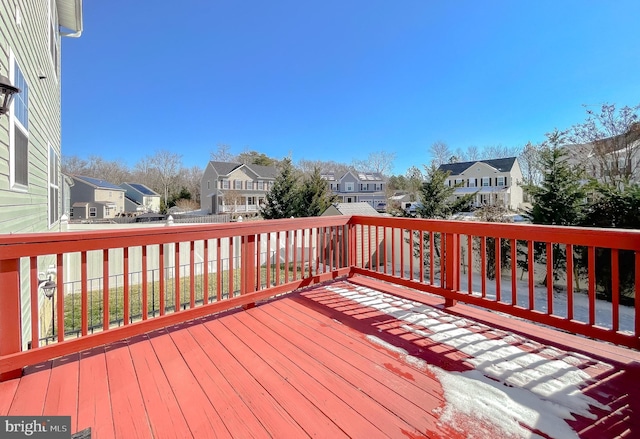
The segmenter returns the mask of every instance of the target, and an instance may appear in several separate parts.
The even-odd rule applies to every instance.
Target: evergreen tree
[[[579,168],[569,165],[566,154],[560,147],[565,141],[565,134],[555,129],[553,133],[547,133],[547,138],[540,153],[540,167],[543,171],[542,180],[539,187],[531,184],[524,186],[532,199],[532,207],[526,214],[532,223],[537,224],[566,226],[579,225],[582,220],[586,190],[582,180],[583,173]],[[553,244],[553,268],[554,278],[558,279],[561,271],[566,268],[566,256],[564,246]],[[534,256],[538,262],[546,263],[546,248],[544,244],[536,243]],[[546,277],[543,284],[547,284]]]
[[[312,173],[305,178],[299,193],[298,202],[297,216],[302,217],[308,217],[319,216],[333,203],[338,199],[330,190],[327,181],[321,177],[320,169],[315,167]]]
[[[275,219],[296,217],[299,203],[298,179],[290,159],[286,158],[280,163],[280,172],[276,178],[273,186],[270,191],[266,193],[266,200],[264,204],[260,209],[262,217],[266,219]]]
[[[438,169],[434,164],[429,167],[425,167],[426,173],[426,178],[420,190],[420,203],[417,208],[416,215],[421,218],[447,219],[452,215],[463,211],[468,208],[475,194],[474,193],[465,195],[455,200],[450,199],[453,195],[455,191],[455,186],[446,186],[446,180],[449,174]]]
[[[594,201],[587,207],[581,225],[591,227],[631,229],[640,229],[640,186],[634,185],[626,186],[621,190],[613,186],[605,185],[596,185]],[[611,250],[606,248],[595,248],[595,278],[599,293],[605,300],[612,300],[612,293]],[[631,301],[634,295],[635,256],[634,251],[620,250],[618,256],[618,273],[620,293],[622,294],[621,301]],[[583,249],[579,252],[578,265],[586,271],[588,263],[588,253]]]

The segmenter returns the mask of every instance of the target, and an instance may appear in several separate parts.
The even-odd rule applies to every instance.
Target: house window
[[[247,197],[247,204],[250,205],[255,205],[256,203],[256,197],[250,196],[251,197]]]
[[[354,191],[354,183],[352,182],[348,182],[346,183],[345,184],[345,191],[352,192]]]
[[[490,183],[491,178],[489,177],[483,177],[481,182],[482,186],[490,186],[491,181]]]
[[[59,187],[58,183],[59,179],[59,158],[53,147],[49,146],[49,158],[48,175],[49,197],[48,203],[49,211],[49,228],[59,219]]]
[[[10,135],[11,139],[10,154],[10,183],[12,187],[28,187],[29,134],[28,129],[28,86],[23,74],[19,67],[17,60],[13,57],[11,76],[12,83],[22,91],[15,95],[10,113],[11,120],[10,125]]]
[[[262,181],[258,181],[258,186],[258,190],[264,190],[264,182]]]
[[[502,177],[497,177],[496,180],[496,186],[505,186],[506,184],[506,179],[503,175]]]
[[[95,207],[90,207],[89,210],[89,217],[96,217],[97,215],[97,208]]]
[[[210,187],[210,181],[207,181],[207,188],[209,191]]]
[[[375,190],[377,191],[381,191],[382,189],[382,184],[376,184],[375,186]]]
[[[227,179],[221,181],[221,188],[224,189],[229,189],[230,187],[229,180],[225,180]]]
[[[455,179],[454,185],[457,186],[462,186],[464,183],[464,179]]]
[[[242,189],[242,183],[244,183],[240,180],[234,180],[234,189],[238,190],[241,189]]]
[[[468,179],[468,187],[476,187],[476,179]]]

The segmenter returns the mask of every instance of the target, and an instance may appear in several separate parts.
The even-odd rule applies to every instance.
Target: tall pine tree
[[[582,221],[586,196],[586,189],[582,181],[583,173],[578,167],[573,166],[568,163],[566,154],[560,146],[565,142],[565,134],[556,130],[547,134],[547,138],[540,153],[540,167],[543,171],[543,177],[539,187],[531,184],[524,186],[525,190],[532,196],[532,208],[528,210],[526,215],[532,223],[537,224],[565,226],[579,225]],[[552,250],[553,255],[552,259],[553,275],[556,280],[566,268],[566,253],[565,246],[553,243]],[[546,263],[548,258],[546,247],[543,243],[535,243],[534,256],[538,262]],[[546,276],[543,285],[547,284]]]
[[[296,216],[305,217],[319,216],[338,198],[330,190],[327,181],[322,178],[319,168],[315,167],[311,175],[306,177],[300,189],[298,211]]]
[[[440,170],[434,165],[427,167],[425,165],[426,175],[426,179],[422,184],[420,191],[420,204],[416,211],[417,216],[421,218],[447,219],[452,215],[460,212],[468,208],[475,194],[468,194],[454,200],[451,199],[455,191],[455,187],[446,185],[446,180],[449,174]]]
[[[266,201],[261,208],[261,214],[264,219],[275,219],[288,218],[297,216],[298,210],[299,200],[298,179],[290,159],[286,158],[280,164],[280,172],[276,178],[273,186],[270,191],[266,193]]]

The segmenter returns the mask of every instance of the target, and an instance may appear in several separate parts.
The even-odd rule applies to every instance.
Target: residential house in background
[[[470,193],[476,193],[472,204],[477,208],[485,205],[494,206],[502,206],[512,210],[522,209],[523,197],[522,182],[523,178],[521,170],[516,157],[443,164],[439,167],[440,171],[450,173],[445,184],[456,188],[453,197],[458,198]]]
[[[372,206],[374,209],[384,211],[386,207],[386,181],[380,173],[363,173],[352,171],[348,171],[338,179],[334,173],[323,173],[321,177],[327,181],[331,190],[338,198],[343,203],[350,203],[365,202]]]
[[[59,229],[62,206],[64,182],[60,171],[61,143],[61,36],[79,37],[83,29],[82,0],[42,0],[38,2],[19,0],[15,1],[2,1],[0,8],[0,74],[7,77],[10,83],[21,90],[14,97],[7,114],[0,115],[0,234],[54,231]],[[23,339],[25,344],[31,335],[30,285],[28,276],[22,276],[20,304]],[[55,257],[40,259],[37,268],[39,282],[55,273]],[[28,258],[20,261],[20,270],[26,273],[30,270]],[[37,306],[42,307],[46,300],[41,293]]]
[[[126,212],[156,213],[160,212],[160,202],[161,198],[159,194],[142,184],[138,183],[122,183],[120,187],[125,190],[125,205],[124,207]]]
[[[626,133],[602,139],[592,143],[563,145],[563,147],[567,155],[568,163],[582,167],[588,176],[604,183],[616,185],[627,182],[632,183],[640,183],[640,121],[631,125]]]
[[[201,204],[203,212],[211,214],[237,213],[258,214],[259,206],[264,202],[267,193],[272,187],[278,172],[277,167],[227,162],[210,161],[205,168],[201,182]]]
[[[71,206],[72,206],[70,219],[103,219],[114,218],[125,211],[125,189],[112,183],[102,180],[89,177],[76,175],[71,177],[74,183],[70,188]]]

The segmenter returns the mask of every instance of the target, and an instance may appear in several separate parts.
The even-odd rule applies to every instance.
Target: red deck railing
[[[629,231],[468,222],[420,220],[377,217],[322,217],[317,218],[105,231],[7,235],[0,238],[0,380],[18,376],[23,367],[227,309],[247,305],[307,285],[345,275],[362,274],[444,297],[447,305],[454,305],[457,300],[610,342],[640,349],[640,301],[629,307],[620,291],[629,292],[629,275],[632,281],[629,304],[640,292],[640,231]],[[596,265],[606,259],[610,270],[610,302],[598,300],[599,286]],[[48,271],[55,275],[56,291],[51,303],[44,299],[40,286]],[[30,321],[29,330],[23,327],[22,320]]]

